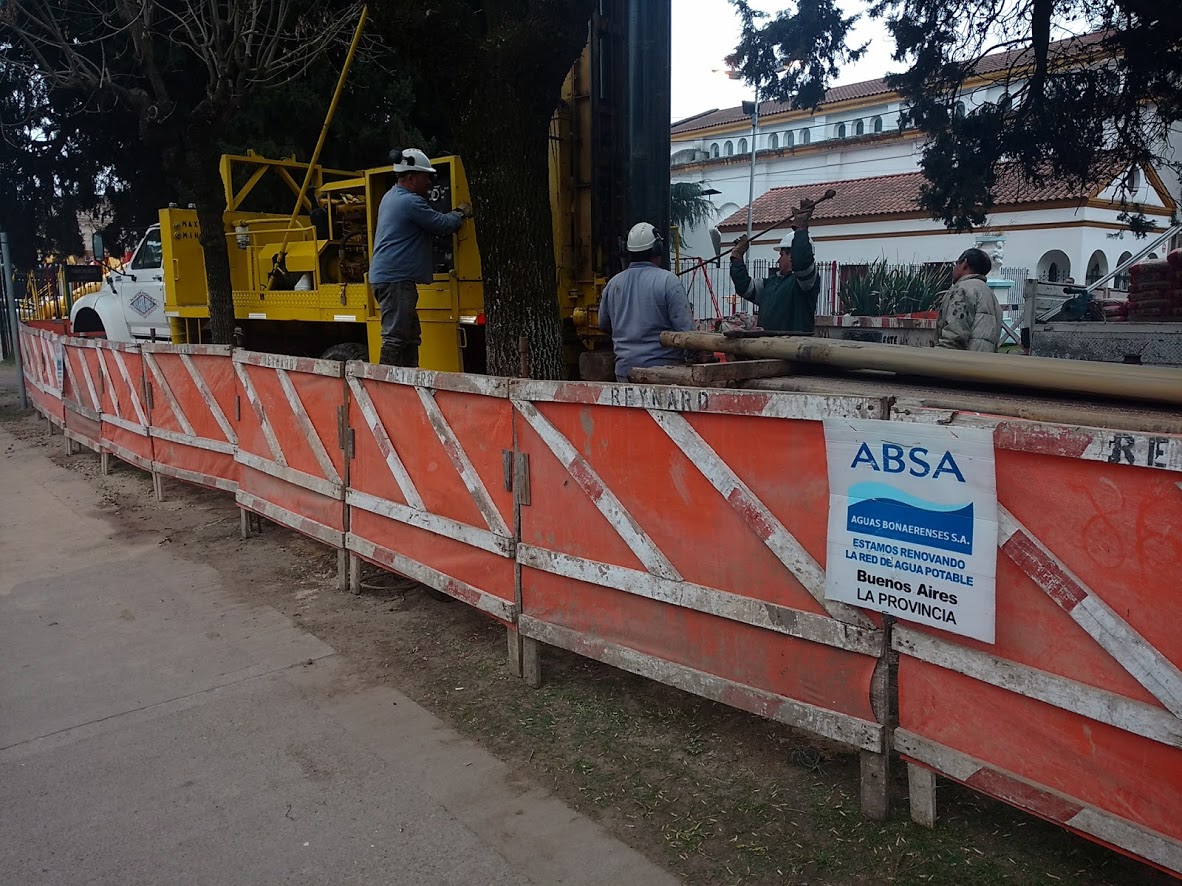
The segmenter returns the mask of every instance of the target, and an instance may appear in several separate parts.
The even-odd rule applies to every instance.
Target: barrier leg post
[[[251,534],[250,527],[249,512],[244,508],[240,508],[240,537],[244,540],[249,539]]]
[[[46,432],[47,436],[53,436],[53,423],[51,418],[47,415],[45,416],[46,424]]]
[[[343,549],[338,549],[337,554],[337,567],[338,591],[343,593],[349,590],[351,585],[350,576],[350,557],[348,552]]]
[[[911,818],[914,822],[928,828],[934,827],[937,818],[936,803],[936,775],[931,770],[913,763],[908,763],[908,777]]]
[[[361,572],[362,562],[361,558],[350,552],[348,554],[348,589],[352,594],[357,595],[361,593]]]
[[[508,666],[510,674],[519,678],[523,677],[522,654],[522,638],[514,626],[507,626],[506,630],[508,657]]]
[[[883,743],[878,751],[861,750],[860,755],[860,804],[863,815],[873,820],[885,820],[889,814],[891,738],[891,672],[890,663],[892,618],[884,616],[883,639],[883,651],[876,665],[870,687],[871,706],[876,718],[883,726]]]
[[[73,456],[73,443],[68,435],[63,435],[64,445],[65,456]]]
[[[162,475],[154,470],[152,473],[153,488],[155,497],[158,502],[164,502],[163,479]]]
[[[110,462],[109,453],[104,451],[100,453],[100,473],[104,476],[110,475]]]
[[[541,686],[540,645],[536,640],[526,637],[521,637],[521,664],[522,676],[527,685],[534,689]]]

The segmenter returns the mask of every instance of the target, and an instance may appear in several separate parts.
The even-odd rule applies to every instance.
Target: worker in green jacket
[[[744,260],[750,244],[745,235],[738,240],[731,252],[730,276],[739,296],[758,306],[757,321],[762,329],[813,334],[816,305],[820,282],[815,263],[814,252],[808,236],[808,225],[813,210],[811,206],[803,206],[792,218],[793,232],[782,239],[778,247],[779,259],[777,272],[764,280],[752,280]]]

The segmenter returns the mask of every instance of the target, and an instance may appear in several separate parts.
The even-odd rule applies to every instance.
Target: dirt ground
[[[150,534],[182,556],[213,565],[242,600],[274,606],[345,656],[364,679],[391,684],[480,742],[524,777],[538,781],[622,839],[694,884],[776,883],[815,884],[1148,884],[1175,882],[1161,873],[944,781],[939,789],[940,824],[931,832],[909,822],[904,766],[894,766],[892,816],[884,823],[866,821],[858,811],[858,759],[782,726],[555,649],[543,650],[543,686],[535,691],[507,673],[504,629],[461,603],[435,600],[414,584],[374,569],[365,573],[366,591],[358,597],[336,591],[336,553],[268,522],[259,537],[239,539],[239,517],[232,496],[165,480],[166,502],[154,501],[149,475],[116,461],[111,476],[100,476],[97,455],[87,452],[66,457],[61,433],[47,437],[44,419],[14,408],[12,372],[0,374],[0,422],[25,445],[39,446],[60,467],[86,475],[99,492],[100,511],[126,534]]]

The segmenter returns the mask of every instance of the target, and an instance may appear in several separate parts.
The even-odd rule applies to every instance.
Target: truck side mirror
[[[103,261],[106,255],[103,237],[101,232],[94,232],[92,235],[92,252],[95,260],[100,262]]]

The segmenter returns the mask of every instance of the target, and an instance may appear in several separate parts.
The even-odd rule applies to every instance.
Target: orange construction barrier
[[[139,345],[125,344],[102,340],[94,340],[95,351],[102,380],[101,391],[101,421],[103,472],[107,471],[109,454],[146,471],[152,471],[152,443],[148,431],[148,403],[145,394],[143,360]]]
[[[354,555],[405,575],[511,623],[516,615],[513,495],[507,489],[506,462],[513,450],[513,419],[507,380],[473,375],[419,371],[351,362],[346,370],[353,448],[347,497],[350,528],[346,546]],[[352,571],[356,591],[357,570]]]
[[[345,418],[343,364],[335,361],[235,351],[232,364],[238,380],[235,428],[239,444],[234,454],[240,471],[236,500],[241,507],[344,551],[345,522],[345,464],[343,445]]]
[[[63,399],[67,453],[72,451],[72,444],[76,443],[101,453],[101,394],[102,376],[97,354],[97,340],[66,337],[63,341],[64,372]]]
[[[871,816],[886,814],[884,723],[887,699],[885,642],[878,615],[824,599],[828,488],[823,420],[827,417],[884,418],[885,402],[875,398],[581,383],[512,382],[511,395],[517,414],[517,448],[528,461],[528,476],[513,477],[530,488],[520,507],[521,636],[581,654],[697,694],[830,738],[863,752],[863,809]]]
[[[64,377],[64,357],[61,337],[21,322],[19,329],[19,340],[24,368],[26,389],[31,403],[52,424],[63,428],[65,421],[62,394]]]
[[[1177,591],[1182,556],[1182,437],[1093,429],[918,408],[896,408],[895,419],[994,428],[999,524],[995,645],[915,625],[895,625],[892,644],[899,653],[899,726],[893,744],[911,764],[912,809],[918,821],[933,822],[935,772],[1176,874],[1182,874],[1182,596]]]
[[[232,350],[230,346],[146,344],[142,345],[146,386],[151,394],[150,425],[156,473],[198,485],[233,492],[237,491],[238,466],[235,457],[237,438],[235,431],[236,387]]]

